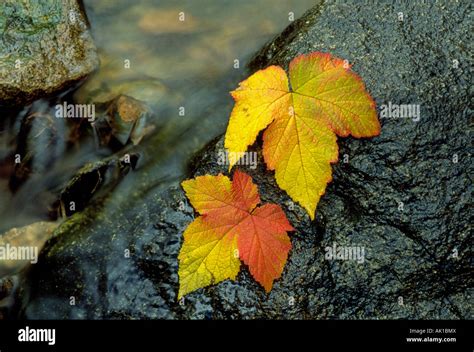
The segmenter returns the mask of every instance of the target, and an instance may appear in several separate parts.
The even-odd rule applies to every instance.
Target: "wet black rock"
[[[33,266],[24,278],[17,293],[22,306],[20,315],[28,318],[63,319],[73,318],[104,319],[115,319],[204,318],[213,312],[208,297],[191,297],[181,304],[177,300],[177,254],[181,245],[181,234],[192,219],[192,209],[186,204],[182,191],[174,187],[158,192],[153,192],[145,196],[138,194],[123,197],[117,190],[105,206],[92,205],[74,215],[59,227],[53,240],[49,242],[41,253],[38,264]]]
[[[57,160],[64,156],[67,144],[68,127],[65,119],[58,119],[53,115],[51,107],[41,101],[33,103],[28,113],[21,118],[19,131],[16,137],[16,147],[13,155],[10,155],[11,162],[15,167],[10,177],[9,184],[10,188],[13,192],[18,190],[32,174],[41,174],[52,168]]]
[[[36,98],[56,92],[72,85],[86,76],[98,66],[98,58],[92,38],[87,27],[87,21],[77,1],[73,0],[63,1],[50,1],[42,2],[38,1],[26,2],[10,0],[0,2],[0,30],[2,34],[0,38],[0,105],[18,105],[30,102]]]
[[[58,200],[53,204],[51,217],[55,219],[60,216],[69,216],[84,209],[92,198],[103,196],[112,191],[129,171],[135,168],[139,155],[135,153],[130,154],[126,153],[120,159],[116,154],[102,160],[86,164],[73,176],[59,193]]]
[[[377,138],[357,140],[350,138],[339,139],[340,162],[333,167],[333,180],[319,204],[314,222],[276,186],[272,173],[266,171],[261,157],[260,142],[251,148],[259,154],[257,169],[244,168],[258,185],[262,201],[280,203],[296,230],[291,236],[293,248],[282,276],[267,295],[244,267],[235,282],[228,281],[190,293],[181,303],[177,302],[177,258],[184,230],[194,217],[182,190],[165,182],[151,190],[129,194],[116,189],[105,212],[91,206],[75,214],[56,231],[56,237],[48,243],[38,262],[24,279],[17,293],[23,304],[19,316],[31,318],[283,318],[342,319],[361,318],[454,319],[471,317],[470,293],[473,283],[469,226],[472,166],[470,158],[469,118],[470,72],[468,3],[370,4],[341,4],[326,2],[315,7],[260,52],[251,64],[251,71],[273,64],[287,65],[297,54],[323,50],[348,60],[363,79],[379,107],[385,104],[415,104],[420,106],[420,117],[382,119],[382,134]],[[221,138],[212,143],[194,159],[192,175],[226,172],[226,166],[216,162],[223,143]],[[358,246],[364,249],[364,262],[325,259],[326,248],[335,246]],[[137,167],[137,173],[148,171]]]
[[[254,70],[274,64],[286,66],[296,55],[313,51],[323,51],[348,60],[362,77],[379,107],[390,104],[415,104],[420,106],[420,117],[382,119],[382,132],[379,137],[365,140],[339,139],[340,161],[334,168],[334,179],[318,206],[316,222],[312,223],[299,211],[286,211],[297,230],[292,242],[294,246],[282,279],[267,298],[247,280],[232,288],[234,298],[230,298],[224,287],[216,289],[211,300],[222,304],[226,313],[241,317],[366,318],[467,318],[471,316],[470,293],[473,283],[469,226],[472,164],[470,160],[469,128],[471,111],[469,105],[469,68],[472,63],[466,47],[468,41],[468,4],[359,5],[326,3],[311,10],[296,24],[258,53],[249,66]],[[365,262],[325,260],[325,248],[335,246],[358,246],[365,249]],[[251,173],[257,182],[265,200],[287,202],[287,197],[275,187],[272,175],[260,169]],[[216,172],[214,151],[207,159],[207,166],[198,169],[198,173]],[[254,313],[249,315],[247,307],[259,306]]]
[[[9,315],[9,313],[14,303],[15,302],[13,298],[15,289],[18,284],[18,276],[7,276],[0,279],[0,320],[6,319]]]

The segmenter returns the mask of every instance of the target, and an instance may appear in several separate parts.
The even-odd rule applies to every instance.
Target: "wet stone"
[[[0,30],[2,34],[0,38],[0,105],[19,105],[28,103],[39,97],[45,96],[72,86],[97,68],[99,62],[95,47],[87,25],[87,21],[76,0],[59,1],[23,1],[7,0],[0,3]]]

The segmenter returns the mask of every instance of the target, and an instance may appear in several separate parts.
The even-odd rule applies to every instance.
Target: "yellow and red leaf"
[[[240,258],[247,264],[253,277],[264,287],[267,292],[271,290],[274,280],[280,277],[292,245],[286,231],[293,230],[280,206],[273,204],[258,205],[260,201],[257,188],[248,175],[239,171],[235,171],[232,182],[225,176],[200,176],[182,183],[188,197],[197,211],[203,214],[195,219],[184,232],[184,242],[178,257],[180,285],[178,298],[197,289],[228,279],[235,279],[240,267]]]
[[[238,88],[231,93],[235,101],[225,138],[225,146],[231,153],[243,153],[255,140],[259,132],[266,129],[264,133],[263,154],[268,170],[275,170],[277,184],[305,208],[312,219],[314,219],[316,207],[328,184],[331,180],[331,163],[337,162],[338,152],[336,135],[343,136],[351,135],[357,138],[375,136],[380,133],[380,126],[377,116],[374,101],[366,90],[360,77],[351,71],[349,65],[344,61],[325,53],[317,52],[305,55],[300,55],[290,62],[289,69],[290,82],[281,66],[274,66],[258,71],[241,83]]]

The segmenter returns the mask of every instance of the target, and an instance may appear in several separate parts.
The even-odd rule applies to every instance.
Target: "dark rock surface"
[[[98,65],[98,58],[95,47],[87,27],[87,21],[76,0],[60,1],[25,1],[7,0],[0,3],[0,30],[2,34],[0,38],[0,105],[18,105],[30,102],[36,98],[67,88],[93,71]]]
[[[93,197],[98,197],[103,196],[112,191],[127,173],[134,168],[139,158],[138,154],[125,154],[120,159],[117,155],[113,155],[102,160],[86,164],[72,177],[59,193],[58,199],[53,206],[53,212],[56,212],[58,217],[61,215],[65,216],[69,216],[84,209]]]
[[[243,267],[236,282],[227,281],[189,294],[180,305],[177,301],[177,258],[184,229],[192,221],[193,213],[180,188],[165,183],[146,192],[121,193],[119,188],[112,194],[105,212],[93,205],[74,215],[60,227],[42,252],[40,260],[23,279],[18,293],[21,303],[20,316],[30,318],[254,318],[369,319],[400,318],[455,319],[472,317],[471,293],[473,284],[471,236],[469,232],[472,164],[469,131],[471,109],[467,105],[470,94],[469,4],[418,3],[401,5],[375,4],[370,5],[325,3],[314,8],[259,53],[251,64],[252,71],[271,64],[287,65],[298,53],[325,51],[348,60],[363,79],[379,107],[384,104],[420,104],[420,121],[408,118],[381,119],[382,132],[379,137],[365,140],[339,139],[340,162],[333,167],[333,180],[318,206],[316,220],[312,223],[305,212],[276,187],[273,175],[265,170],[258,143],[252,148],[261,155],[256,170],[245,169],[259,186],[262,201],[280,203],[297,231],[291,235],[293,248],[281,278],[268,296]],[[194,159],[192,175],[225,172],[226,166],[217,164],[218,151],[222,149],[222,138],[213,142]],[[325,260],[325,248],[335,245],[360,246],[365,249],[365,262]],[[404,21],[399,20],[399,12],[404,12]],[[137,173],[147,172],[137,166]]]

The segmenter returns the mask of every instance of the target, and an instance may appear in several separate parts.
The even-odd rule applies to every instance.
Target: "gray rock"
[[[256,170],[244,168],[259,186],[262,202],[280,203],[296,230],[291,236],[293,248],[281,277],[268,295],[254,280],[244,266],[235,282],[228,281],[190,293],[180,305],[177,301],[177,258],[184,229],[192,221],[193,213],[181,189],[165,183],[149,192],[137,192],[131,196],[115,191],[105,211],[91,206],[73,216],[61,226],[43,251],[40,260],[24,279],[18,291],[23,307],[19,316],[30,318],[217,318],[398,319],[459,319],[473,316],[470,301],[473,279],[471,264],[472,250],[469,228],[472,165],[470,161],[469,119],[471,112],[468,102],[470,94],[469,3],[370,4],[326,2],[315,7],[260,52],[249,66],[254,70],[273,64],[287,65],[297,54],[315,51],[325,51],[348,60],[363,79],[379,107],[384,104],[420,104],[421,119],[382,119],[382,133],[378,138],[356,140],[351,138],[339,139],[340,162],[333,167],[333,180],[319,204],[314,222],[276,186],[273,174],[264,170],[259,141],[251,148],[260,155]],[[194,159],[192,175],[226,173],[226,166],[217,164],[218,152],[223,147],[222,138],[212,143]],[[364,247],[365,262],[326,260],[325,249],[334,245]],[[399,21],[398,12],[403,12],[405,20]],[[71,297],[75,297],[75,305],[70,304]]]
[[[67,88],[93,71],[98,65],[98,57],[90,34],[87,27],[87,21],[77,2],[73,0],[62,1],[30,2],[8,0],[0,2],[0,30],[2,34],[0,38],[0,105],[18,105],[27,103],[40,96],[49,95],[57,91]]]
[[[58,224],[50,221],[40,221],[21,227],[12,228],[4,233],[0,234],[0,278],[8,277],[18,273],[25,267],[36,261],[38,253],[41,249],[46,241],[51,237]]]

